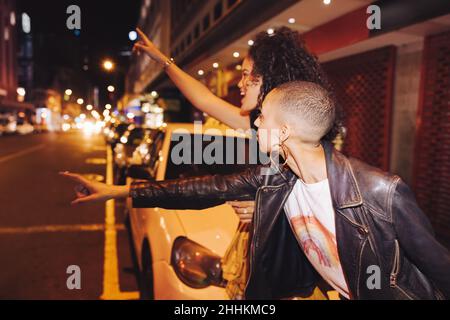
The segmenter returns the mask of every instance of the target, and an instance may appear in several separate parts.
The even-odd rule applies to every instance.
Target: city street
[[[123,301],[136,305],[137,300],[176,301],[159,305],[172,319],[187,316],[213,317],[225,310],[225,315],[282,318],[283,312],[264,313],[267,300],[450,300],[450,76],[450,0],[206,0],[50,1],[0,0],[0,301],[46,300],[93,300],[102,305],[108,300]],[[222,310],[212,304],[207,314],[206,300],[224,301]],[[149,302],[151,317],[158,314],[158,304]]]
[[[115,213],[115,227],[111,226],[105,229],[105,204],[72,207],[69,202],[74,199],[73,184],[57,175],[59,171],[67,170],[88,175],[92,178],[105,181],[107,166],[106,160],[107,156],[106,147],[102,138],[97,136],[87,137],[78,132],[74,133],[45,133],[26,136],[9,136],[0,138],[0,262],[2,266],[0,276],[0,299],[137,299],[136,283],[129,251],[127,234],[123,225],[124,219],[120,203],[116,204],[115,209],[109,209],[110,215]],[[81,271],[81,289],[68,290],[66,282],[71,273],[65,273],[70,265],[79,266]]]

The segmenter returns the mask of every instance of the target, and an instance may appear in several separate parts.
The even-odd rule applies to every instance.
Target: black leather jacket
[[[450,256],[448,250],[435,239],[429,220],[419,208],[410,189],[399,177],[381,171],[355,159],[346,157],[333,148],[331,144],[324,143],[327,171],[335,214],[336,233],[339,256],[344,274],[352,299],[450,299]],[[169,181],[133,183],[130,193],[136,207],[160,207],[170,209],[201,209],[221,204],[230,200],[256,200],[250,255],[250,269],[246,292],[246,299],[271,299],[310,294],[320,278],[300,248],[284,213],[283,207],[297,179],[294,173],[287,168],[279,169],[277,174],[263,175],[261,170],[268,168],[256,166],[243,173],[235,175],[199,177]],[[370,289],[367,283],[374,283],[372,275],[376,275],[380,271],[380,287]]]

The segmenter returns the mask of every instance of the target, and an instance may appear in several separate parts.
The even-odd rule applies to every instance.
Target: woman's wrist
[[[113,185],[112,188],[111,193],[112,199],[128,198],[129,194],[130,189],[128,185],[122,186],[117,186]]]

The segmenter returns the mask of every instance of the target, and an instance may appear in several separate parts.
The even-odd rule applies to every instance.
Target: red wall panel
[[[347,131],[343,150],[345,154],[355,157],[384,170],[389,171],[390,136],[395,60],[396,51],[395,47],[390,46],[335,60],[324,64],[325,69],[335,90],[338,103],[342,106],[344,117],[344,125]]]
[[[414,187],[418,201],[421,207],[428,215],[436,231],[440,237],[450,241],[450,31],[426,38],[424,47],[420,98],[417,122],[417,131],[415,147],[414,172]]]

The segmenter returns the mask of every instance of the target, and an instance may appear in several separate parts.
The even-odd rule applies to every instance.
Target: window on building
[[[222,9],[222,1],[220,1],[215,5],[214,10],[214,21],[218,20],[222,15],[223,10]]]
[[[228,0],[227,3],[228,1],[227,5],[228,3],[228,8],[230,8],[238,2],[238,0]]]
[[[210,24],[210,19],[209,15],[206,15],[203,20],[203,30],[205,31],[209,28]]]
[[[200,33],[200,26],[198,23],[195,27],[194,32],[194,39],[197,39],[199,37]]]
[[[187,37],[186,42],[187,47],[189,47],[191,45],[192,41],[192,36],[190,33]]]

